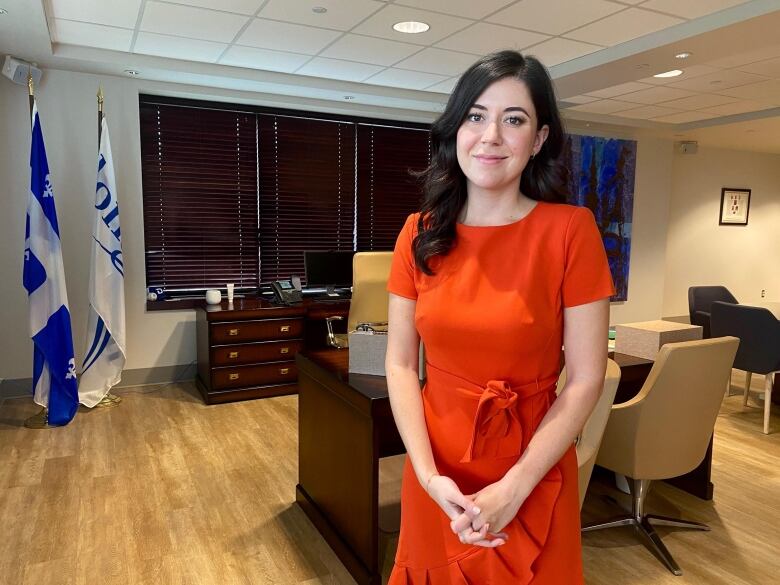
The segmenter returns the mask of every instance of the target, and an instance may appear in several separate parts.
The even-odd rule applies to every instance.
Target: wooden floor
[[[297,476],[297,398],[292,396],[205,407],[191,383],[118,390],[124,401],[118,408],[79,413],[67,428],[39,431],[23,428],[23,420],[38,410],[29,399],[8,399],[0,405],[0,581],[3,585],[104,584],[350,584],[354,582],[293,500]],[[740,395],[726,398],[717,424],[714,457],[715,501],[707,503],[662,484],[651,490],[647,507],[653,512],[707,522],[713,529],[710,533],[664,530],[660,533],[684,570],[683,577],[674,577],[636,541],[630,528],[584,535],[584,564],[588,584],[771,585],[780,573],[780,417],[773,413],[773,435],[762,435],[760,408],[742,409]],[[592,485],[583,514],[585,521],[602,519],[617,512],[616,503],[628,507],[629,499],[612,487],[609,478],[601,477]],[[388,502],[398,494],[398,458],[383,467],[381,482]],[[391,534],[384,539],[387,569],[391,566],[395,540]],[[384,524],[393,524],[393,506],[388,506]]]

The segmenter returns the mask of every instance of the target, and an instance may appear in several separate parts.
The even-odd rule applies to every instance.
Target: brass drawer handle
[[[228,335],[231,336],[237,336],[239,332],[239,329],[235,328],[237,329],[231,329],[228,331]]]
[[[282,325],[284,326],[280,326],[280,332],[289,332],[290,330],[290,325]]]
[[[280,353],[283,354],[288,354],[289,352],[289,347],[283,347],[281,348],[280,349]]]
[[[280,368],[280,374],[283,375],[288,374],[289,372],[289,368]]]
[[[229,352],[229,358],[232,359],[238,358],[239,354],[239,352],[237,351],[233,351]]]
[[[235,380],[239,379],[239,373],[230,373],[229,376],[229,380]]]

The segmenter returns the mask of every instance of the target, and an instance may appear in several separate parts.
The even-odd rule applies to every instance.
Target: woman
[[[606,364],[609,298],[614,292],[603,245],[591,212],[564,204],[559,159],[564,137],[549,75],[537,59],[506,50],[480,59],[461,77],[441,117],[431,126],[432,162],[426,174],[426,197],[420,213],[410,216],[397,240],[389,284],[389,335],[386,368],[392,410],[408,455],[403,477],[401,533],[390,585],[502,584],[573,585],[582,583],[575,439],[600,395]],[[421,393],[417,373],[419,338],[426,347],[426,387]],[[568,382],[556,401],[555,393],[563,344]]]

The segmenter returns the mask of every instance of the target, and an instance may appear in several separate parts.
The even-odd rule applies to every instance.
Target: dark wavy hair
[[[559,159],[564,143],[564,131],[557,106],[554,89],[547,70],[534,56],[524,56],[517,51],[505,50],[485,56],[472,65],[460,78],[452,93],[442,114],[431,126],[431,163],[421,175],[425,193],[418,224],[418,234],[412,245],[416,264],[426,274],[433,275],[429,262],[434,256],[447,254],[455,244],[455,228],[458,216],[466,201],[466,178],[457,160],[456,142],[458,130],[478,97],[493,83],[504,78],[512,77],[526,83],[537,114],[537,130],[546,124],[549,128],[549,134],[541,149],[528,163],[521,175],[520,191],[531,199],[559,203],[565,201],[565,174]]]

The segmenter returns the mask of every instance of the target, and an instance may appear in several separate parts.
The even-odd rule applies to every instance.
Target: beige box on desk
[[[687,341],[702,339],[703,328],[699,326],[661,320],[630,323],[615,326],[616,333],[615,346],[615,352],[639,357],[651,360],[655,360],[660,347],[667,343]]]
[[[348,334],[349,352],[349,372],[352,373],[385,376],[385,363],[388,335],[384,333],[376,333],[368,331],[353,331]],[[420,344],[419,360],[419,378],[424,380],[424,353],[422,344]]]

